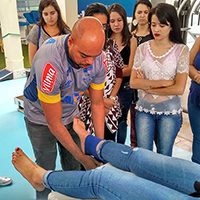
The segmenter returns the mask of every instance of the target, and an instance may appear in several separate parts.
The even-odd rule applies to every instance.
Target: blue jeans
[[[118,93],[119,101],[122,108],[122,117],[118,120],[119,122],[117,134],[117,142],[123,144],[124,144],[126,140],[127,130],[127,120],[128,112],[130,108],[132,101],[132,90],[129,85],[129,82],[127,82],[122,84]]]
[[[172,154],[173,145],[176,137],[181,127],[182,123],[182,114],[178,115],[167,115],[161,114],[163,115],[153,114],[136,111],[136,122],[135,120],[137,137],[138,147],[139,147],[145,148],[143,149],[153,150],[153,144],[155,132],[155,126],[157,129],[157,152],[162,154],[165,155],[171,156]]]
[[[191,126],[191,127],[193,134],[193,145],[192,150],[193,154],[192,157],[192,161],[197,163],[200,164],[200,106],[198,106],[194,105],[188,98],[188,113]]]
[[[131,199],[150,200],[154,199],[161,200],[184,200],[197,199],[187,195],[194,192],[194,183],[196,180],[200,180],[200,166],[194,163],[177,158],[173,158],[152,152],[148,150],[136,148],[134,149],[130,147],[110,141],[106,141],[101,145],[99,147],[97,155],[117,168],[106,166],[100,167],[96,169],[88,171],[57,171],[55,172],[47,171],[43,177],[44,184],[49,188],[66,195],[78,198],[98,198],[108,200],[124,200]]]

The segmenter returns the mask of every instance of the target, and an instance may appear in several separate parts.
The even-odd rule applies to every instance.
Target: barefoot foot
[[[46,171],[47,170],[45,170],[30,160],[26,155],[20,148],[16,148],[12,155],[12,163],[17,171],[38,191],[41,191],[45,189],[45,187],[43,184],[43,179],[42,181],[43,176]]]
[[[81,142],[81,148],[84,153],[85,153],[85,138],[89,135],[91,135],[85,130],[85,126],[84,124],[78,117],[74,117],[73,122],[73,127],[74,131],[78,134]]]
[[[74,131],[78,134],[81,142],[81,148],[84,153],[85,153],[85,140],[88,135],[91,135],[85,130],[85,126],[84,124],[78,117],[74,117],[73,122],[73,127]],[[103,139],[96,147],[96,152],[98,149],[99,145],[103,142],[105,141]]]

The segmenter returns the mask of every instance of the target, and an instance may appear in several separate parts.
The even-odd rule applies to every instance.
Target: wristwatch
[[[108,97],[112,100],[116,100],[116,97],[112,96]]]

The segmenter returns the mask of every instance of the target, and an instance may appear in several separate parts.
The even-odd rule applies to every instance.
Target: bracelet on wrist
[[[112,100],[116,100],[116,97],[112,96],[108,97]]]

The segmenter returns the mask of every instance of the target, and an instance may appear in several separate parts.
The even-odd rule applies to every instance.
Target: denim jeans
[[[176,137],[181,127],[182,123],[182,114],[172,115],[165,115],[153,114],[142,112],[136,111],[136,122],[135,120],[137,136],[138,147],[141,147],[145,149],[152,150],[153,150],[153,144],[155,132],[155,127],[157,131],[157,152],[162,154],[164,155],[171,156],[172,154],[173,145]]]
[[[127,120],[128,112],[130,108],[132,101],[132,90],[129,85],[129,82],[127,82],[122,84],[118,93],[119,99],[120,104],[122,108],[122,117],[118,120],[119,122],[117,134],[117,142],[123,144],[125,143],[127,132]]]
[[[200,106],[198,106],[194,105],[188,98],[188,113],[191,126],[191,127],[193,134],[193,140],[192,153],[193,153],[192,157],[192,161],[197,163],[200,164]]]
[[[31,122],[26,118],[25,117],[26,126],[30,140],[31,141],[37,164],[47,170],[54,170],[56,166],[57,148],[57,144],[59,150],[60,156],[60,160],[62,167],[63,170],[79,170],[80,168],[80,164],[72,155],[67,149],[65,149],[53,134],[52,134],[47,126],[36,124]],[[78,135],[74,132],[72,127],[72,123],[66,126],[66,127],[71,135],[76,144],[80,147],[80,141]],[[46,200],[48,195],[50,192],[50,190],[46,189],[44,191],[40,192],[36,192],[37,200]]]
[[[43,177],[43,181],[46,187],[66,195],[78,198],[98,198],[108,200],[125,200],[129,199],[152,200],[152,199],[159,200],[184,200],[197,199],[187,195],[194,192],[194,183],[196,180],[200,180],[200,168],[198,164],[177,158],[174,158],[155,153],[148,150],[137,148],[134,149],[130,147],[110,141],[105,141],[99,148],[98,155],[105,160],[117,168],[115,168],[108,166],[103,166],[93,170],[87,171],[57,171],[55,172],[47,171]]]

